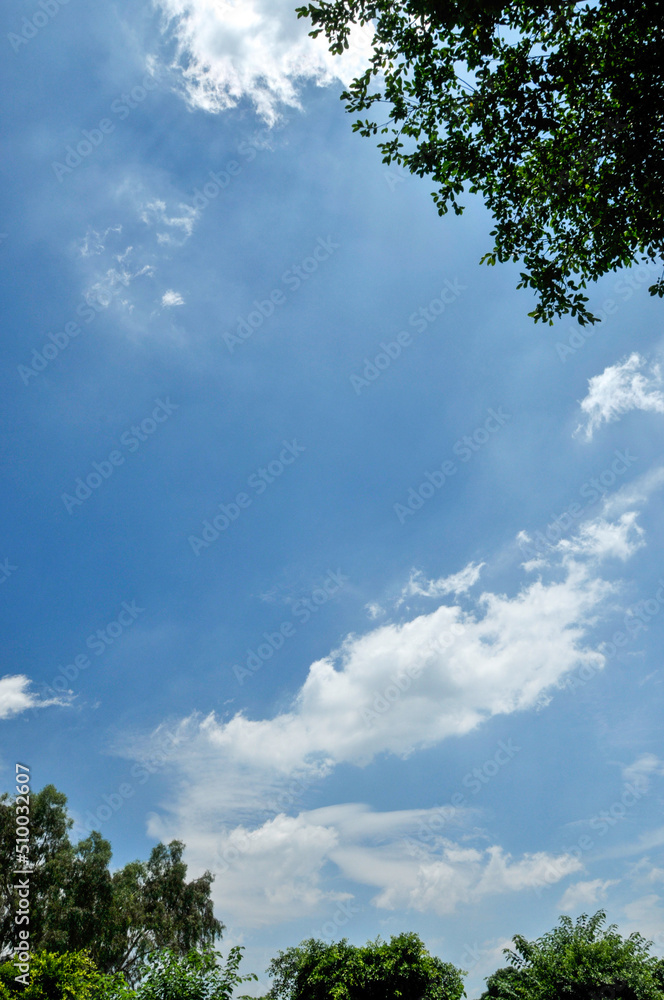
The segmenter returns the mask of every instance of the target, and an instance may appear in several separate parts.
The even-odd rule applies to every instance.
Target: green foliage
[[[217,964],[218,952],[208,949],[200,951],[193,949],[184,956],[168,949],[155,952],[139,967],[140,982],[134,991],[130,988],[122,974],[106,975],[100,972],[87,952],[40,952],[31,956],[29,985],[25,986],[15,981],[19,970],[13,960],[0,966],[0,1000],[230,1000],[237,985],[258,978],[252,974],[241,976],[238,971],[243,949],[236,947],[231,949],[225,967]],[[240,996],[239,1000],[249,1000]]]
[[[280,953],[268,970],[274,984],[266,997],[270,1000],[401,1000],[459,1000],[464,994],[461,971],[429,954],[416,933],[405,933],[391,938],[389,944],[379,939],[362,947],[351,946],[345,939],[338,943],[328,944],[311,938],[299,946]]]
[[[217,963],[218,952],[211,950],[191,950],[185,957],[167,949],[151,957],[149,965],[142,970],[143,977],[135,993],[135,1000],[231,1000],[235,987],[244,982],[258,978],[253,974],[239,976],[238,969],[242,954],[242,948],[234,947],[230,951],[225,967],[220,967]]]
[[[11,1000],[13,995],[12,990],[15,978],[19,973],[18,965],[12,960],[0,964],[0,1000]]]
[[[373,53],[367,69],[342,96],[350,113],[372,112],[372,118],[359,118],[352,127],[365,136],[389,136],[378,141],[385,163],[395,161],[421,177],[430,176],[438,187],[433,194],[439,213],[462,212],[462,193],[479,191],[495,220],[493,249],[481,259],[488,264],[520,260],[524,266],[518,287],[532,287],[539,301],[531,315],[536,322],[571,313],[582,324],[595,322],[582,289],[602,275],[638,261],[660,262],[664,257],[664,42],[660,7],[644,0],[599,0],[593,3],[535,0],[317,0],[297,9],[298,16],[311,18],[313,35],[326,34],[332,53],[341,54],[348,45],[351,26],[373,24]],[[664,296],[664,275],[649,288],[652,295]]]
[[[575,925],[569,916],[562,916],[557,927],[532,943],[519,935],[513,937],[514,949],[504,949],[511,966],[495,973],[487,979],[487,989],[481,1000],[597,1000],[663,1000],[661,962],[649,954],[650,944],[637,932],[624,939],[617,932],[615,924],[603,929],[606,916],[603,910],[593,916],[581,915]]]
[[[30,826],[29,853],[21,856],[20,867],[25,866],[25,857],[33,868],[31,879],[31,936],[33,941],[41,939],[45,932],[46,906],[54,884],[58,883],[64,853],[70,848],[68,832],[74,822],[66,814],[66,797],[52,785],[48,785],[39,792],[30,794]],[[18,940],[14,918],[18,905],[18,895],[12,887],[15,880],[13,871],[16,867],[16,815],[13,801],[6,793],[0,796],[0,956],[5,957],[13,952]]]
[[[522,981],[521,973],[512,967],[500,968],[486,979],[487,990],[482,995],[481,1000],[516,1000],[516,998],[524,996],[522,992],[519,992]]]
[[[14,962],[9,962],[0,967],[0,999],[5,1000],[76,1000],[132,1000],[133,996],[121,975],[108,976],[101,974],[87,952],[71,952],[63,953],[41,952],[31,956],[29,984],[25,986],[15,980],[18,971]]]
[[[144,958],[156,949],[172,948],[178,955],[186,955],[192,948],[212,946],[224,927],[215,917],[210,892],[213,876],[207,871],[199,878],[187,883],[182,842],[156,845],[147,862],[136,861],[111,874],[111,844],[96,831],[74,845],[67,836],[73,824],[67,813],[65,796],[50,785],[30,796],[30,851],[27,857],[32,867],[30,878],[30,947],[60,953],[87,949],[96,965],[104,973],[123,972],[130,983]],[[15,802],[6,794],[0,797],[0,875],[2,890],[0,902],[0,957],[7,957],[15,952],[18,931],[13,918],[18,902],[11,873],[15,866]]]
[[[152,851],[148,862],[132,862],[112,876],[112,905],[108,932],[100,940],[97,950],[100,968],[122,970],[132,982],[138,967],[147,955],[158,949],[172,949],[177,955],[184,956],[197,947],[210,948],[223,931],[223,926],[214,916],[210,891],[214,876],[209,872],[190,882],[186,881],[187,866],[182,859],[185,844],[174,840],[168,845],[158,844]]]

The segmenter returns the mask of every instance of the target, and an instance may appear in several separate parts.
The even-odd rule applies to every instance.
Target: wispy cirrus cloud
[[[461,571],[446,577],[435,580],[426,580],[421,571],[413,571],[407,584],[402,592],[402,596],[421,596],[435,598],[451,595],[459,595],[467,592],[478,580],[484,563],[476,564],[472,562]]]
[[[142,208],[140,214],[141,221],[149,227],[157,227],[157,243],[163,246],[182,246],[191,236],[196,222],[199,216],[199,212],[191,206],[181,203],[169,210],[165,202],[157,198],[145,204]]]
[[[644,791],[648,789],[652,778],[664,776],[664,762],[654,754],[649,752],[641,755],[631,764],[623,767],[622,772],[623,779],[626,783],[635,785]]]
[[[108,228],[101,233],[91,227],[87,231],[85,236],[78,241],[78,247],[80,255],[84,257],[100,254],[104,252],[106,245],[106,240],[109,233],[122,233],[122,228],[121,224]]]

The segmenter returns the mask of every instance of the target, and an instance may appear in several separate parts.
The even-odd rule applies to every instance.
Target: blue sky
[[[51,782],[66,793],[80,836],[92,822],[112,841],[116,865],[147,854],[159,839],[183,838],[192,875],[211,868],[217,914],[228,925],[224,942],[246,945],[246,967],[261,974],[276,951],[311,935],[355,941],[415,929],[435,953],[469,970],[468,995],[476,996],[512,934],[539,935],[559,917],[604,907],[624,931],[639,929],[664,949],[661,709],[663,628],[661,304],[647,296],[645,271],[611,275],[591,290],[591,302],[607,319],[585,337],[569,320],[534,328],[529,293],[515,291],[519,267],[479,267],[492,221],[474,198],[462,217],[438,218],[427,183],[385,166],[371,143],[353,134],[338,95],[366,49],[361,38],[342,66],[312,41],[284,3],[215,4],[208,0],[82,5],[52,3],[4,7],[2,76],[6,94],[0,223],[5,345],[2,391],[4,453],[1,606],[6,652],[0,684],[4,786],[11,790],[16,759],[30,764],[36,788]]]

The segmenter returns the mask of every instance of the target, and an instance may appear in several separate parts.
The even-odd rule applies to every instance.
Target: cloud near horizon
[[[552,870],[556,881],[583,867],[566,855],[554,860],[545,852],[511,859],[499,845],[477,847],[438,837],[420,858],[409,857],[402,840],[407,827],[416,828],[427,811],[375,814],[356,802],[287,816],[303,791],[343,763],[366,767],[380,754],[405,756],[470,732],[492,717],[543,707],[568,673],[586,665],[601,670],[606,660],[590,643],[590,630],[614,602],[618,585],[603,579],[599,566],[604,557],[626,558],[643,544],[635,512],[625,512],[613,526],[600,517],[581,526],[576,538],[561,541],[536,567],[539,578],[525,581],[515,596],[486,592],[461,604],[443,604],[408,621],[381,624],[360,635],[350,635],[329,655],[313,663],[289,710],[270,718],[250,719],[241,711],[225,722],[212,713],[182,719],[178,729],[179,750],[173,765],[179,776],[175,798],[148,822],[150,835],[164,839],[177,837],[187,842],[189,863],[202,872],[214,857],[224,874],[224,910],[239,921],[271,922],[314,912],[338,897],[324,886],[323,871],[331,861],[343,876],[377,889],[373,904],[386,909],[402,906],[441,913],[451,913],[459,901],[550,883]],[[450,579],[466,582],[477,578],[478,568],[470,567]],[[422,594],[436,593],[438,581],[417,580]],[[458,809],[445,823],[467,820],[467,812]],[[380,827],[384,835],[366,844]]]
[[[598,878],[590,881],[580,881],[568,886],[560,901],[558,908],[561,912],[574,914],[577,910],[595,906],[606,899],[608,889],[612,886],[618,884],[620,880],[603,880]]]
[[[244,825],[222,830],[203,829],[191,816],[178,829],[187,845],[187,860],[198,872],[209,868],[218,876],[212,888],[213,898],[230,920],[245,928],[273,925],[289,920],[320,915],[336,905],[353,899],[353,894],[327,884],[325,876],[333,865],[339,878],[352,881],[373,891],[372,906],[385,911],[404,909],[440,915],[453,914],[461,904],[473,904],[486,897],[544,887],[583,869],[581,861],[568,854],[533,853],[514,858],[497,844],[474,846],[467,831],[459,830],[460,842],[430,831],[462,824],[468,810],[440,809],[375,812],[363,803],[345,803],[288,816],[281,812],[252,830]],[[171,834],[171,826],[155,816],[151,818],[148,834],[164,839]]]

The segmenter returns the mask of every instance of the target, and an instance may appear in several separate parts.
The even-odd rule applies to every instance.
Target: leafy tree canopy
[[[437,187],[433,195],[441,216],[451,207],[460,215],[463,192],[479,192],[495,219],[494,247],[481,260],[489,263],[522,261],[519,287],[532,287],[538,299],[532,318],[551,323],[554,316],[570,313],[582,324],[595,321],[583,292],[589,281],[634,262],[662,262],[664,251],[664,6],[656,0],[601,0],[583,3],[566,0],[399,0],[316,0],[296,11],[312,20],[312,35],[326,34],[332,53],[343,53],[353,25],[371,25],[374,31],[371,63],[342,96],[350,113],[371,112],[371,117],[357,120],[353,127],[364,136],[388,135],[378,142],[385,162],[397,162],[420,176],[431,176]],[[664,275],[649,288],[651,294],[664,295]]]
[[[121,974],[109,976],[101,974],[86,952],[69,952],[63,953],[41,952],[31,957],[29,982],[26,988],[16,982],[17,968],[14,962],[8,962],[0,966],[0,1000],[68,1000],[133,1000],[134,995],[128,988]]]
[[[220,953],[210,949],[199,950],[193,949],[184,956],[168,949],[153,952],[138,970],[139,985],[132,991],[121,972],[107,976],[100,972],[87,952],[69,952],[61,953],[41,952],[31,957],[29,982],[26,987],[16,982],[17,966],[12,960],[0,966],[0,1000],[231,1000],[236,987],[241,983],[258,978],[253,974],[241,976],[238,971],[243,948],[233,947],[224,966],[217,963]],[[240,996],[237,1000],[251,1000]]]
[[[258,978],[253,974],[239,976],[238,969],[243,949],[237,946],[231,949],[224,967],[216,963],[220,953],[209,949],[202,951],[192,950],[184,957],[170,950],[166,950],[154,956],[134,995],[136,1000],[230,1000],[237,985]],[[249,1000],[243,996],[237,1000]]]
[[[614,924],[604,929],[606,914],[600,910],[593,916],[582,915],[575,923],[567,916],[561,916],[558,927],[532,943],[519,935],[513,937],[514,948],[505,950],[510,966],[499,970],[487,979],[487,989],[480,1000],[663,1000],[661,962],[650,955],[650,943],[636,932],[623,939]]]
[[[30,940],[32,949],[59,952],[88,950],[97,967],[105,973],[123,972],[130,982],[135,979],[139,965],[153,950],[169,948],[179,955],[186,955],[195,947],[210,947],[223,931],[223,926],[214,916],[210,891],[213,877],[209,871],[193,881],[186,882],[186,865],[182,859],[184,845],[178,841],[154,846],[148,862],[134,861],[114,873],[110,870],[111,844],[95,831],[76,844],[72,844],[68,834],[73,824],[66,811],[66,797],[50,785],[30,797],[30,835],[28,861],[33,866],[30,878]],[[0,900],[0,956],[7,957],[15,951],[18,930],[13,919],[18,900],[13,887],[15,862],[15,802],[6,795],[0,796],[0,875],[2,896]]]
[[[405,933],[392,937],[388,944],[379,938],[361,947],[352,946],[345,939],[338,943],[327,944],[319,940],[311,939],[278,955],[272,962],[268,971],[273,980],[273,985],[265,1000],[402,1000],[458,1000],[464,993],[460,970],[430,954],[416,933]]]

